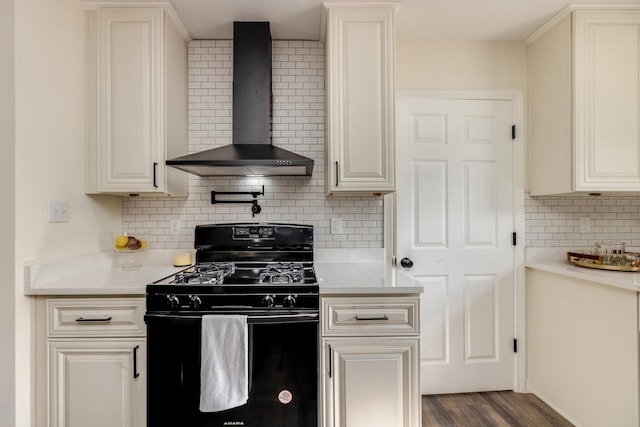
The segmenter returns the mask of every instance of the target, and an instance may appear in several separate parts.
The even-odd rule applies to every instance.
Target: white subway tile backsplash
[[[525,200],[525,236],[526,246],[585,247],[602,240],[622,240],[630,247],[640,247],[640,198],[628,196],[544,196],[532,197],[527,194]],[[589,233],[580,233],[580,219],[584,217],[589,217],[591,226]]]
[[[325,110],[324,81],[324,44],[316,41],[289,41],[275,40],[272,45],[273,61],[273,120],[272,135],[274,144],[315,159],[313,177],[282,177],[256,178],[229,177],[211,178],[189,177],[189,196],[183,199],[155,198],[144,199],[125,198],[122,205],[123,229],[148,235],[153,248],[192,248],[194,227],[201,223],[263,221],[312,224],[315,228],[316,248],[381,248],[383,244],[383,199],[348,197],[326,198],[324,194],[324,132]],[[588,246],[599,240],[621,240],[633,247],[640,247],[640,198],[624,196],[560,196],[530,197],[527,193],[525,201],[525,241],[527,246]],[[188,49],[188,124],[189,152],[195,152],[230,144],[232,136],[232,40],[197,40],[190,43]],[[263,184],[266,194],[258,198],[263,210],[257,217],[252,217],[249,205],[210,205],[210,191],[259,191]],[[330,234],[330,220],[334,216],[343,220],[343,234]],[[178,236],[169,235],[169,221],[173,219],[182,219],[182,230]],[[591,233],[580,233],[579,220],[583,216],[591,219]]]
[[[183,199],[155,198],[146,199],[124,198],[122,208],[124,230],[148,235],[152,247],[185,249],[192,247],[194,226],[207,223],[260,221],[313,224],[315,228],[315,244],[317,248],[381,248],[383,244],[383,199],[348,197],[326,198],[324,194],[324,131],[325,109],[324,82],[324,44],[316,41],[289,41],[275,40],[272,45],[273,123],[272,132],[273,144],[313,158],[315,162],[313,177],[273,177],[257,178],[229,177],[211,178],[189,177],[189,196]],[[188,44],[188,124],[189,152],[195,152],[230,144],[232,136],[232,40],[196,40]],[[257,197],[263,212],[252,218],[249,204],[229,205],[214,205],[210,203],[210,191],[260,191],[264,184],[265,195]],[[343,234],[331,235],[330,230],[330,217],[341,217],[343,221]],[[182,219],[182,230],[178,236],[169,235],[169,222],[173,219]]]

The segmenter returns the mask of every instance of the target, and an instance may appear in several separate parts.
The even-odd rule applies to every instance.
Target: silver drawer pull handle
[[[360,317],[356,315],[355,318],[358,321],[373,321],[380,320],[384,321],[389,320],[388,316],[386,315],[385,315],[378,317]]]
[[[100,318],[86,318],[80,317],[76,319],[76,322],[110,322],[112,319],[112,317]]]

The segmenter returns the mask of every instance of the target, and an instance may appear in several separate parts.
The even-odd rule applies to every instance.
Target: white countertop
[[[136,269],[123,269],[118,263],[128,261],[119,254],[108,251],[66,259],[25,265],[25,278],[24,291],[25,295],[144,295],[146,285],[174,274],[184,268],[173,267],[172,262],[176,250],[151,249],[136,255],[136,263],[142,265]],[[314,254],[316,260],[314,264],[321,294],[417,293],[422,292],[422,287],[414,285],[410,277],[384,264],[384,253],[383,249],[341,250],[324,249],[317,250]]]
[[[525,262],[525,267],[558,274],[605,285],[612,286],[637,292],[640,292],[640,272],[623,272],[604,270],[591,269],[574,265],[567,261],[566,254],[569,251],[585,251],[588,249],[580,248],[552,248],[537,247],[526,249]]]
[[[423,293],[423,287],[414,283],[412,279],[402,271],[392,268],[389,263],[385,261],[384,249],[319,249],[314,252],[314,265],[320,288],[321,295],[334,294],[398,293]]]
[[[120,255],[108,251],[61,260],[41,263],[32,263],[25,265],[25,275],[24,294],[30,295],[144,295],[146,285],[174,274],[182,269],[173,267],[172,262],[176,250],[152,249],[136,255],[136,261],[142,264],[140,268],[131,270],[121,268],[119,264],[123,259]],[[314,264],[321,294],[411,293],[420,293],[424,290],[401,270],[395,270],[384,262],[383,249],[357,250],[324,249],[316,251]],[[566,252],[577,248],[553,248],[538,247],[526,249],[525,267],[563,275],[619,288],[640,292],[640,272],[620,272],[590,269],[572,265],[566,259]]]
[[[24,291],[25,295],[145,295],[145,285],[175,274],[186,267],[174,267],[172,263],[175,250],[150,250],[135,254],[135,262],[141,266],[134,269],[122,268],[120,264],[128,264],[128,254],[118,254],[108,251],[71,258],[40,263],[32,263],[25,265],[25,276]]]
[[[423,293],[423,287],[414,285],[411,279],[403,273],[376,263],[361,263],[357,264],[339,263],[316,263],[315,268],[320,288],[321,295],[334,294],[355,294],[378,293]]]

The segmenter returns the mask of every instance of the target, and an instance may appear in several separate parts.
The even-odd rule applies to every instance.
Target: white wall
[[[24,263],[33,260],[41,261],[68,257],[109,249],[110,231],[119,229],[121,222],[120,204],[117,198],[88,196],[84,194],[84,53],[84,18],[81,0],[21,0],[15,2],[15,92],[16,156],[15,171],[16,193],[15,307],[16,363],[16,426],[29,426],[31,401],[30,376],[31,299],[22,296]],[[49,224],[47,214],[49,200],[68,200],[70,207],[70,219],[69,223]]]
[[[514,42],[491,43],[485,42],[405,41],[399,40],[396,46],[396,90],[420,89],[425,90],[520,90],[526,93],[527,82],[526,65],[526,49],[524,43]]]
[[[16,3],[16,176],[18,184],[17,205],[19,214],[17,219],[19,263],[31,259],[42,261],[107,249],[111,231],[120,227],[119,201],[116,197],[97,196],[90,197],[84,194],[84,16],[81,0],[22,0]],[[70,223],[49,224],[47,215],[49,200],[68,200],[70,207]]]
[[[15,212],[14,161],[15,152],[14,105],[14,0],[0,2],[0,95],[0,142],[0,159],[3,159],[3,166],[0,170],[0,198],[3,202],[0,212],[0,268],[4,276],[0,284],[0,340],[2,347],[0,354],[0,426],[11,426],[15,425],[15,332],[14,303],[15,297],[14,276]]]

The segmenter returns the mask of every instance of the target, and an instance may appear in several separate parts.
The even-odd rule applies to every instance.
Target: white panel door
[[[421,303],[421,388],[422,394],[514,389],[515,380],[513,344],[514,334],[514,250],[511,237],[514,230],[512,166],[512,101],[441,99],[407,95],[398,97],[396,107],[397,155],[397,258],[410,258],[415,265],[405,271],[424,288]]]

